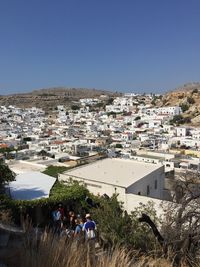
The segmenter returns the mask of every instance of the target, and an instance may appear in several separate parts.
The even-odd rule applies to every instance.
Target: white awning
[[[13,199],[20,200],[30,200],[44,198],[48,198],[49,196],[50,191],[56,180],[56,178],[47,175],[39,172],[28,172],[26,173],[18,174],[15,181],[11,182],[9,185],[11,196]]]

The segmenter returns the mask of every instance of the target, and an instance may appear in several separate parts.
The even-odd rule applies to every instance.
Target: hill
[[[61,105],[70,106],[73,101],[77,101],[82,98],[87,98],[100,97],[101,95],[105,95],[109,97],[120,95],[120,93],[102,90],[82,88],[73,88],[57,87],[54,88],[49,88],[45,89],[35,90],[29,93],[24,93],[1,96],[0,97],[0,105],[14,105],[18,107],[25,108],[31,107],[36,106],[34,107],[42,108],[45,110],[49,110],[54,109],[57,105]]]
[[[176,105],[181,106],[181,107],[183,111],[183,117],[187,117],[191,120],[191,124],[195,126],[200,126],[200,83],[189,83],[177,88],[174,90],[167,93],[163,96],[162,101],[156,101],[156,105],[159,106],[172,106]]]

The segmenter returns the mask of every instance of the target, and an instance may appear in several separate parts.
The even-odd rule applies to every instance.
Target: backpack
[[[88,228],[87,233],[87,239],[94,239],[95,237],[95,233],[94,229]]]
[[[57,210],[52,212],[53,221],[57,221],[61,219],[61,215],[60,211]]]

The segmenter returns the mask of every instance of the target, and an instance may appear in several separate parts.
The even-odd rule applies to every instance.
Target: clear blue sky
[[[200,0],[0,0],[0,94],[30,91],[34,89],[58,86],[97,88],[124,91],[144,91],[148,92],[172,89],[189,81],[200,81]]]

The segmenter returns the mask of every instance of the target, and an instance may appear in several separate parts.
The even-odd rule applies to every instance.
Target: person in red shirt
[[[62,229],[64,218],[65,220],[64,209],[62,204],[59,204],[58,207],[58,211],[60,212],[61,216],[61,227]]]

